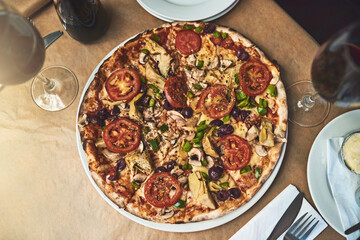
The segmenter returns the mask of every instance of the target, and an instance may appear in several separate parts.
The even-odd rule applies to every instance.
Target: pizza
[[[235,210],[249,201],[264,183],[271,173],[279,158],[282,147],[286,141],[287,111],[286,95],[277,64],[271,62],[259,48],[235,30],[211,23],[193,22],[174,22],[141,33],[115,50],[113,54],[101,64],[84,95],[79,109],[78,126],[90,173],[96,183],[106,196],[123,209],[141,218],[160,223],[185,223],[213,219]]]

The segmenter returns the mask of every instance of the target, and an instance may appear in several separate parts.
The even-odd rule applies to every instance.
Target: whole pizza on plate
[[[85,94],[80,108],[78,124],[82,143],[92,177],[103,192],[118,206],[135,215],[151,221],[163,223],[183,223],[214,219],[238,208],[248,202],[260,188],[271,173],[278,159],[284,142],[287,125],[287,107],[285,90],[280,78],[278,67],[266,58],[262,51],[240,34],[231,29],[210,23],[175,22],[141,33],[117,49],[100,67]]]

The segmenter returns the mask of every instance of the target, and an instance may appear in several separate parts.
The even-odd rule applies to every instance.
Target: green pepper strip
[[[242,101],[238,104],[237,103],[237,107],[243,108],[244,107],[248,105],[249,103],[249,101],[247,97],[246,99]]]
[[[153,89],[152,90],[156,93],[159,93],[160,91],[161,90],[154,85],[153,84],[149,84],[149,87]]]
[[[240,170],[240,174],[243,174],[251,171],[251,167],[252,166],[248,165],[246,166]]]
[[[192,148],[193,147],[191,143],[187,141],[186,140],[183,146],[182,149],[183,150],[186,152],[189,152]]]
[[[159,42],[160,41],[160,37],[156,34],[152,34],[151,39],[155,41],[155,42]]]
[[[205,166],[205,168],[208,164],[207,160],[205,159],[204,159],[200,161],[202,166]]]
[[[201,69],[203,66],[204,65],[204,61],[200,60],[196,63],[198,64],[195,66],[199,69]]]
[[[195,27],[192,25],[185,24],[184,27],[184,29],[189,30],[193,29]]]
[[[236,92],[236,99],[237,101],[241,101],[247,99],[248,97],[244,92],[240,91],[241,92]]]
[[[255,171],[255,176],[258,180],[259,179],[262,171],[261,168],[257,167]]]
[[[140,76],[140,81],[144,84],[146,84],[146,78],[142,76]]]
[[[202,143],[201,142],[199,143],[195,143],[194,146],[195,147],[199,148],[202,147]]]
[[[221,183],[220,184],[220,185],[222,188],[229,187],[229,183],[227,182],[223,182]]]
[[[192,166],[190,164],[186,163],[182,166],[183,171],[184,170],[191,170],[192,168]]]
[[[224,123],[228,121],[230,119],[230,115],[226,115],[222,120]]]
[[[154,107],[155,103],[155,101],[152,97],[149,102],[149,107]]]
[[[164,125],[160,126],[160,129],[162,133],[168,130],[168,126],[166,124],[162,124]]]
[[[145,54],[149,54],[150,53],[149,50],[145,49],[142,49],[141,52]]]
[[[179,208],[184,208],[185,206],[185,202],[183,200],[179,199],[177,203],[174,204],[174,207]]]
[[[235,79],[235,83],[238,84],[239,84],[239,74],[237,73],[234,75]]]
[[[195,138],[197,138],[202,139],[204,135],[204,131],[199,131],[201,132],[197,132]]]
[[[200,126],[207,124],[206,123],[206,121],[204,120],[200,122],[199,125]]]
[[[203,29],[203,28],[199,26],[199,28],[198,26],[195,30],[196,33],[200,33]]]
[[[267,111],[266,109],[260,106],[258,106],[257,109],[258,113],[262,116],[266,115]]]
[[[161,94],[159,93],[155,93],[155,95],[158,99],[162,99],[163,98]]]
[[[208,174],[204,173],[206,172],[201,172],[202,175],[205,180],[210,181],[211,179]]]
[[[194,92],[193,94],[190,90],[189,92],[188,90],[187,95],[189,98],[194,98],[195,97]]]
[[[154,151],[158,151],[159,149],[158,143],[157,142],[154,138],[153,140],[149,140],[149,143],[151,147]]]
[[[196,90],[201,91],[203,89],[201,85],[197,84],[193,84],[193,86]]]
[[[204,125],[200,125],[196,127],[197,132],[203,131],[204,130],[208,128],[208,127],[205,123]]]
[[[266,93],[269,93],[271,97],[276,97],[277,95],[277,89],[275,85],[271,84],[270,84],[266,90]]]
[[[141,186],[140,185],[134,181],[131,182],[133,183],[131,183],[134,188],[137,189]]]

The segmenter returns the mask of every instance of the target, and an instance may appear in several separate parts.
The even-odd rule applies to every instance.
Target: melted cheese
[[[205,81],[208,83],[213,84],[219,83],[230,87],[233,88],[237,87],[237,85],[235,82],[235,74],[238,73],[239,73],[240,67],[243,64],[238,63],[233,67],[231,67],[222,72],[218,70],[214,71],[208,71],[205,77]]]
[[[216,64],[218,60],[216,47],[211,41],[208,35],[205,36],[207,37],[203,37],[202,40],[202,45],[201,49],[197,52],[197,61],[204,61],[203,68],[206,69],[212,68],[217,66],[217,64]]]
[[[247,131],[248,131],[248,127],[247,129],[246,124],[240,121],[234,124],[233,125],[234,129],[234,133],[233,134],[240,136],[240,137],[245,139]]]
[[[207,116],[206,114],[202,113],[198,121],[197,125],[198,127],[199,123],[205,120],[208,125],[213,119]]]
[[[108,100],[103,99],[103,101],[102,99],[103,104],[108,104],[106,105],[112,106],[119,105],[126,102],[126,101],[121,100],[119,101],[112,102]]]
[[[222,60],[229,60],[233,62],[237,62],[238,60],[237,61],[237,57],[234,53],[234,50],[224,48],[220,46],[217,49],[217,53],[221,61]]]

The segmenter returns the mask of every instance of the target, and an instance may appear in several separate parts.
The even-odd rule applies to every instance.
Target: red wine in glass
[[[290,121],[303,127],[313,127],[322,123],[326,118],[329,112],[331,103],[344,107],[360,107],[360,20],[349,26],[337,33],[320,47],[312,63],[311,71],[312,81],[300,81],[290,85],[287,89],[289,112],[289,119]]]
[[[74,100],[78,91],[78,82],[74,73],[69,69],[63,66],[54,66],[45,68],[40,71],[43,65],[45,56],[45,48],[43,39],[33,24],[22,17],[13,9],[8,6],[1,0],[0,1],[0,88],[4,85],[10,85],[19,84],[27,81],[34,77],[31,86],[31,95],[35,103],[41,108],[48,111],[58,111],[63,109],[70,105]]]
[[[54,5],[60,20],[64,28],[72,38],[81,42],[88,43],[94,41],[103,36],[107,29],[108,28],[109,20],[105,11],[100,1],[98,0],[54,0]]]
[[[32,24],[22,17],[14,13],[8,11],[4,10],[0,10],[0,27],[1,31],[0,40],[0,84],[9,85],[20,84],[30,79],[38,73],[44,63],[45,53],[44,44],[42,38],[39,33]]]
[[[320,95],[324,99],[339,106],[348,107],[353,107],[360,106],[360,22],[352,25],[336,35],[327,42],[320,50],[314,59],[311,71],[313,84],[315,89]]]

